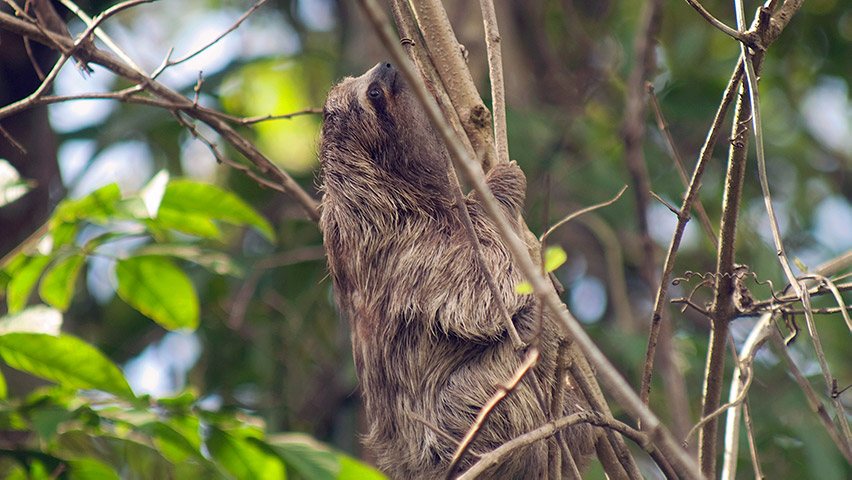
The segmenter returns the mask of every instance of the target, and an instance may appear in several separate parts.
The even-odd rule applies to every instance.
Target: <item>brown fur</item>
[[[512,346],[484,276],[476,261],[453,203],[447,175],[450,167],[447,152],[410,90],[390,64],[381,63],[360,77],[344,79],[330,91],[325,107],[320,151],[324,191],[321,222],[337,304],[350,323],[354,356],[370,426],[365,445],[375,453],[378,466],[395,479],[439,479],[445,474],[456,445],[425,426],[424,421],[460,441],[484,403],[521,363],[525,354]],[[553,396],[557,346],[562,339],[550,315],[545,313],[540,341],[540,359],[534,371],[489,417],[470,451],[481,455],[549,420],[530,383],[537,378],[547,403]],[[474,194],[465,199],[482,248],[485,263],[494,276],[500,295],[523,339],[532,339],[539,326],[539,306],[534,296],[517,294],[514,287],[524,280],[502,240]],[[488,172],[487,182],[510,218],[521,218],[527,180],[514,162],[497,166]],[[547,468],[547,442],[537,442],[487,472],[486,478],[542,478]],[[560,436],[579,465],[592,449],[591,428],[577,425]],[[565,413],[578,410],[576,396],[566,387]],[[473,461],[469,454],[461,469],[467,468]]]

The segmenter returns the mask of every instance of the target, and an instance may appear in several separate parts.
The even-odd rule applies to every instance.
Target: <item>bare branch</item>
[[[583,208],[572,213],[559,221],[549,228],[539,238],[539,242],[544,242],[549,235],[554,231],[572,220],[582,215],[599,209],[611,205],[621,198],[621,197],[628,187],[626,184],[612,199],[598,204]]]
[[[121,11],[136,5],[144,3],[150,3],[156,0],[128,0],[111,7],[103,12],[94,20],[90,17],[78,6],[72,0],[60,0],[62,4],[80,18],[87,26],[87,32],[78,41],[88,37],[88,31],[93,30],[96,37],[105,43],[111,51],[125,63],[134,69],[136,72],[144,75],[144,71],[102,30],[99,26],[104,20]]]
[[[518,367],[510,378],[503,385],[499,385],[497,390],[480,410],[476,419],[458,445],[448,468],[446,478],[451,479],[454,474],[457,467],[471,444],[475,439],[485,421],[498,404],[512,392],[538,359],[539,353],[536,348],[531,348],[524,361]]]
[[[500,463],[501,459],[516,449],[526,446],[549,437],[566,428],[581,423],[586,423],[616,431],[627,437],[652,456],[656,460],[659,456],[655,452],[649,436],[615,419],[608,419],[594,412],[582,411],[546,423],[537,429],[520,436],[505,443],[496,449],[482,456],[480,460],[476,463],[462,475],[457,480],[472,480],[489,468]]]
[[[814,349],[826,384],[826,392],[833,392],[836,384],[836,381],[832,375],[824,353],[819,335],[817,331],[810,304],[810,295],[805,288],[801,297],[809,333],[812,339],[814,345]],[[833,395],[829,395],[835,408],[835,414],[837,418],[846,448],[852,449],[852,435],[845,411],[845,408],[838,396]]]
[[[498,161],[503,162],[508,162],[509,158],[506,115],[505,90],[504,86],[501,49],[500,50],[501,37],[499,33],[495,9],[493,0],[479,0],[484,24],[491,90],[494,138]]]
[[[731,480],[735,478],[737,454],[739,443],[739,430],[741,411],[740,405],[744,401],[753,378],[753,365],[754,357],[759,349],[770,335],[775,327],[774,320],[776,313],[765,313],[752,329],[747,338],[739,355],[737,367],[733,375],[729,396],[729,403],[722,407],[726,409],[732,407],[728,412],[726,420],[725,443],[722,477],[724,479]]]
[[[732,29],[709,13],[697,0],[684,0],[692,7],[713,26],[722,32],[744,44],[753,44],[753,40],[746,36],[743,32]]]
[[[676,146],[667,122],[664,116],[653,86],[649,81],[645,86],[649,95],[651,107],[654,112],[658,127],[665,139],[671,156],[675,163],[678,173],[685,188],[689,189],[689,179],[687,178],[686,169],[682,158]],[[698,215],[700,223],[710,241],[713,245],[714,249],[717,248],[718,241],[708,216],[700,199],[696,198],[694,202],[694,207]]]
[[[317,202],[310,197],[289,175],[274,164],[250,142],[240,135],[222,119],[220,113],[194,104],[191,100],[180,94],[149,78],[144,72],[140,72],[111,55],[96,49],[88,49],[77,53],[85,61],[103,66],[157,97],[157,99],[168,104],[192,117],[202,121],[212,128],[255,166],[259,172],[272,182],[282,187],[292,199],[299,203],[310,219],[314,221],[318,220]],[[60,50],[71,51],[75,44],[71,40],[51,32],[46,32],[31,24],[0,11],[0,26],[12,32],[32,39],[49,46],[57,45]],[[26,100],[0,109],[0,119],[31,107],[36,103],[31,96]]]
[[[240,26],[250,15],[268,0],[259,0],[224,32],[213,40],[192,53],[173,61],[169,59],[174,49],[170,49],[165,60],[151,75],[152,78],[157,78],[166,68],[180,64],[193,58],[217,43]]]
[[[790,357],[783,338],[779,330],[777,328],[773,330],[772,340],[775,350],[784,361],[789,371],[802,390],[812,411],[816,413],[829,435],[845,458],[848,463],[852,464],[852,448],[847,444],[835,425],[822,402],[810,384]]]
[[[756,153],[758,165],[758,174],[762,192],[778,257],[787,278],[797,296],[803,295],[792,270],[783,245],[777,220],[772,203],[766,174],[765,157],[758,89],[757,69],[754,63],[753,57],[748,48],[745,44],[741,44],[741,56],[745,61],[746,77],[749,84],[749,99],[751,103],[751,117],[754,129]],[[769,20],[769,10],[761,7],[758,11],[756,26],[759,32],[768,28]],[[735,0],[738,26],[740,30],[745,30],[745,23],[742,0]]]

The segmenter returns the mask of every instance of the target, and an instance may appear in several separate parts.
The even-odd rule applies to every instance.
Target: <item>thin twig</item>
[[[160,66],[151,74],[151,78],[157,78],[165,69],[185,62],[198,55],[218,42],[235,30],[256,10],[269,0],[259,0],[224,32],[217,37],[194,52],[187,55],[177,60],[171,61],[169,58],[174,49],[170,49],[166,58]]]
[[[827,277],[817,274],[809,274],[801,277],[802,279],[811,278],[818,280],[830,290],[835,299],[838,304],[839,310],[851,334],[852,332],[852,319],[848,314],[846,305],[840,291],[835,283]]]
[[[746,432],[749,445],[750,454],[752,458],[752,462],[755,473],[755,480],[763,480],[765,476],[762,471],[761,467],[754,433],[753,424],[750,405],[748,399],[742,404],[744,423],[746,427]]]
[[[19,153],[23,155],[27,155],[27,151],[25,147],[20,143],[0,124],[0,135],[8,141]]]
[[[646,89],[649,95],[651,107],[654,112],[658,127],[663,135],[670,154],[675,163],[679,175],[683,184],[684,188],[689,188],[689,180],[687,177],[685,165],[682,157],[676,146],[667,122],[663,114],[662,109],[652,84],[649,81],[646,85]],[[696,197],[693,207],[698,215],[699,221],[707,236],[715,250],[719,244],[707,213],[700,199]]]
[[[480,5],[484,26],[491,88],[493,123],[495,148],[499,162],[509,162],[509,157],[506,115],[506,107],[501,48],[501,37],[499,33],[495,9],[493,0],[480,0]]]
[[[825,357],[820,338],[816,328],[816,324],[811,311],[810,300],[810,295],[806,289],[803,289],[802,300],[804,311],[804,316],[807,322],[808,330],[813,342],[814,348],[826,385],[826,391],[831,393],[834,389],[835,381]],[[834,395],[829,395],[835,409],[835,415],[840,426],[840,430],[843,435],[843,440],[848,448],[852,447],[852,432],[850,432],[850,428],[844,406],[839,397]]]
[[[634,197],[642,256],[639,269],[642,280],[652,290],[657,284],[656,245],[650,234],[648,214],[652,187],[643,148],[646,129],[647,104],[644,97],[646,80],[652,73],[655,67],[654,45],[656,35],[661,23],[662,7],[662,0],[647,0],[644,4],[634,39],[633,51],[634,65],[627,82],[626,101],[622,134],[625,149],[624,156],[625,165],[634,185]],[[660,315],[653,317],[649,329],[649,340],[643,367],[643,375],[639,392],[640,398],[645,405],[649,403],[651,385],[650,380],[661,330],[661,323],[667,314],[661,310]],[[669,349],[673,342],[666,341],[661,344]],[[673,357],[667,353],[661,357],[667,360]],[[663,334],[668,334],[672,329],[668,329]]]
[[[607,201],[578,210],[570,214],[553,225],[544,233],[539,237],[539,241],[543,243],[551,233],[560,227],[574,219],[582,215],[613,204],[614,203],[619,200],[628,187],[626,184],[613,198]]]
[[[775,348],[775,350],[784,361],[788,370],[802,390],[812,411],[815,413],[836,445],[848,463],[852,464],[852,448],[847,444],[828,413],[828,412],[811,385],[791,358],[787,350],[787,346],[784,341],[781,333],[777,328],[773,330],[771,339]]]
[[[500,463],[505,456],[518,449],[536,442],[553,435],[560,431],[577,424],[586,423],[612,430],[620,433],[634,442],[641,448],[652,456],[658,458],[648,435],[612,418],[606,418],[595,412],[581,411],[547,423],[536,429],[513,439],[505,443],[496,449],[486,454],[482,455],[481,459],[456,480],[472,480],[489,468]]]
[[[316,114],[321,114],[323,109],[317,108],[306,108],[302,110],[286,114],[282,114],[276,115],[270,114],[259,116],[240,118],[235,118],[236,122],[242,125],[251,125],[262,122],[274,120],[291,119],[298,116]]]
[[[524,361],[518,367],[510,378],[503,385],[499,385],[497,390],[480,410],[474,422],[459,443],[453,455],[452,459],[448,468],[446,477],[448,480],[452,478],[459,464],[463,458],[466,452],[480,431],[483,424],[501,401],[507,397],[517,386],[522,379],[536,362],[540,352],[535,348],[531,348]]]
[[[118,4],[111,7],[100,14],[94,19],[90,17],[78,6],[72,0],[60,0],[61,3],[79,18],[87,25],[89,30],[94,29],[95,36],[99,39],[120,59],[136,71],[136,72],[144,75],[144,71],[110,38],[99,26],[104,20],[117,13],[131,7],[145,3],[151,3],[157,0],[129,0]]]
[[[747,394],[754,375],[753,370],[754,357],[759,349],[770,335],[775,327],[775,313],[765,313],[751,330],[738,357],[737,367],[733,375],[729,396],[729,406],[735,406],[728,412],[726,420],[725,443],[723,465],[721,477],[727,480],[735,479],[737,454],[739,443],[739,432],[741,413],[740,405],[744,400]]]
[[[204,122],[218,133],[255,166],[260,173],[285,190],[289,196],[302,207],[309,219],[316,222],[319,217],[316,201],[309,196],[295,180],[273,163],[253,144],[240,135],[222,119],[220,113],[200,106],[193,105],[191,100],[155,81],[112,56],[97,49],[87,49],[78,54],[83,60],[100,65],[146,90],[160,99],[173,105],[188,115]],[[70,39],[53,33],[43,31],[36,26],[0,11],[0,27],[50,46],[57,45],[59,50],[70,51],[74,44]],[[32,107],[34,102],[30,100],[0,108],[0,118],[7,116]]]
[[[694,462],[665,428],[655,414],[646,407],[632,391],[624,379],[592,341],[577,321],[562,304],[549,280],[541,275],[536,265],[531,259],[526,245],[518,236],[485,182],[481,167],[477,161],[469,157],[455,137],[420,79],[406,60],[405,53],[399,45],[386,16],[375,0],[358,0],[370,21],[410,86],[426,112],[435,129],[447,146],[454,164],[463,171],[479,196],[479,200],[511,252],[518,267],[532,285],[534,292],[542,298],[546,307],[552,310],[562,326],[596,369],[598,377],[612,395],[630,414],[640,418],[645,426],[656,441],[656,445],[671,462],[676,471],[685,478],[700,479],[698,469]]]
[[[692,7],[713,26],[727,35],[745,44],[753,44],[753,40],[745,35],[743,32],[733,29],[717,19],[711,14],[696,0],[684,0]]]

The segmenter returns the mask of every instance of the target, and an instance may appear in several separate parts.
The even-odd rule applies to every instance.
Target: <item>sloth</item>
[[[480,456],[548,421],[555,388],[563,388],[561,416],[586,408],[570,385],[556,381],[556,358],[560,343],[568,341],[534,295],[518,294],[515,287],[525,279],[474,192],[463,198],[480,244],[483,262],[478,262],[459,215],[448,176],[451,166],[447,150],[406,82],[391,64],[382,62],[358,78],[346,77],[330,90],[324,109],[320,144],[322,205],[320,221],[337,308],[350,325],[353,354],[369,426],[364,442],[381,469],[394,479],[436,479],[446,476],[453,453],[485,403],[522,363],[527,352],[514,346],[506,330],[505,315],[489,289],[484,268],[492,275],[502,302],[522,339],[534,343],[540,351],[537,364],[487,418],[457,471],[464,471]],[[487,184],[520,234],[527,179],[515,162],[503,162],[487,171]],[[548,441],[540,441],[512,452],[505,460],[486,471],[484,478],[544,478],[548,467]],[[563,458],[562,467],[585,464],[593,448],[595,429],[583,424],[570,427],[555,437],[561,451],[570,453],[571,459]]]

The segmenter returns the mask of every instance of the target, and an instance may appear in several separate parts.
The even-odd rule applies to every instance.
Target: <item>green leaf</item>
[[[283,459],[288,466],[307,479],[318,480],[336,480],[341,470],[340,461],[332,451],[309,436],[302,434],[283,434],[269,440],[269,447]]]
[[[16,313],[26,306],[27,302],[32,291],[41,274],[50,261],[50,257],[38,255],[40,256],[30,257],[27,262],[13,272],[12,277],[7,286],[7,305],[9,313]]]
[[[120,478],[111,467],[92,458],[79,458],[81,459],[68,461],[70,467],[68,472],[70,480],[120,480]]]
[[[39,293],[42,299],[47,303],[63,311],[67,310],[70,304],[73,295],[77,277],[85,258],[83,255],[72,255],[53,265],[47,272],[42,279],[39,288]]]
[[[5,377],[2,372],[2,370],[0,370],[0,400],[5,400],[8,396],[8,392],[7,383],[5,379]]]
[[[524,281],[516,286],[516,292],[520,294],[530,294],[534,291],[532,286],[530,282]]]
[[[53,308],[43,305],[36,305],[23,310],[15,314],[0,317],[0,335],[11,333],[38,333],[56,336],[60,335],[60,330],[63,320],[62,312]]]
[[[545,252],[545,272],[552,272],[561,266],[567,259],[567,253],[559,246],[553,246],[547,248]]]
[[[200,450],[200,441],[197,434],[198,428],[198,422],[196,422],[195,441],[192,442],[182,434],[167,424],[162,422],[150,422],[140,427],[138,430],[145,434],[152,439],[160,452],[173,463],[180,463],[185,461],[189,458],[205,461]]]
[[[341,470],[337,480],[388,480],[383,474],[371,467],[345,454],[337,454],[341,465]]]
[[[116,268],[118,283],[117,292],[124,301],[165,328],[171,330],[182,328],[196,329],[199,322],[199,303],[197,295],[188,277],[168,259],[160,256],[138,256],[118,261]]]
[[[221,235],[220,229],[209,217],[188,212],[184,212],[166,207],[160,206],[156,219],[148,222],[154,231],[158,227],[162,229],[172,229],[181,232],[206,238],[219,239]]]
[[[72,200],[65,200],[60,203],[55,210],[51,222],[51,228],[55,228],[60,224],[66,222],[73,223],[81,219],[86,219],[103,222],[116,213],[116,208],[117,202],[121,200],[121,193],[119,187],[115,184],[110,184],[94,191],[87,196],[80,199]]]
[[[13,202],[24,195],[35,186],[35,182],[31,180],[22,180],[17,170],[5,159],[0,159],[0,207]]]
[[[85,389],[98,389],[123,397],[131,398],[134,396],[125,378],[117,366],[91,345],[75,337],[64,335],[60,336],[32,333],[8,333],[0,337],[0,356],[11,367],[69,387]]]
[[[207,444],[211,457],[237,478],[241,480],[281,480],[286,479],[286,471],[283,464],[279,458],[267,452],[249,438],[241,438],[216,428],[211,429]]]
[[[188,180],[174,180],[168,184],[160,206],[159,216],[164,209],[189,214],[202,215],[214,220],[219,220],[238,225],[251,224],[269,241],[273,241],[275,237],[274,231],[268,221],[249,205],[237,196],[214,185],[200,183]]]
[[[223,252],[219,251],[203,250],[198,246],[182,244],[150,244],[137,249],[136,254],[141,256],[146,255],[171,256],[183,259],[199,265],[218,275],[228,275],[238,277],[242,277],[244,274],[243,268],[236,264],[230,256]]]

